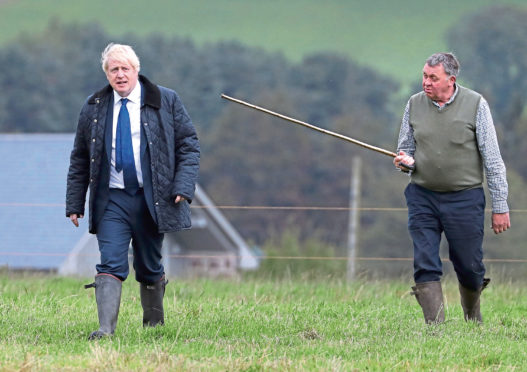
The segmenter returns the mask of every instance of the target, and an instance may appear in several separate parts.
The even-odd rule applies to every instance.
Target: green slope
[[[426,0],[404,0],[398,1],[376,0],[290,0],[286,1],[274,0],[257,1],[253,0],[161,0],[146,2],[138,0],[120,1],[95,0],[87,1],[53,0],[0,0],[0,46],[13,39],[21,32],[36,33],[43,29],[53,16],[65,22],[77,22],[98,21],[112,34],[118,36],[130,32],[142,35],[154,32],[189,37],[201,44],[221,40],[239,40],[249,45],[262,47],[268,50],[281,51],[292,60],[299,60],[307,53],[318,51],[333,51],[348,55],[364,65],[368,65],[403,82],[419,79],[422,62],[432,52],[445,49],[444,34],[448,27],[459,21],[462,16],[489,4],[516,4],[527,7],[527,0],[445,0],[441,2]]]

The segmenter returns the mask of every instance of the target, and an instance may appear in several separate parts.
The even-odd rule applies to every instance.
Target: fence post
[[[348,249],[347,272],[347,280],[351,282],[354,278],[356,269],[357,239],[359,222],[359,210],[361,175],[361,158],[358,156],[354,156],[352,160],[350,187],[350,206],[348,232]]]

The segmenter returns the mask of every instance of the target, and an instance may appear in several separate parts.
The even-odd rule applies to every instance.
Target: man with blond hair
[[[395,167],[405,170],[401,163],[414,165],[415,169],[410,172],[410,182],[405,191],[408,208],[408,226],[414,247],[414,280],[413,293],[421,305],[426,323],[441,323],[445,320],[443,296],[441,285],[442,267],[439,251],[441,236],[443,232],[449,244],[449,255],[458,278],[461,302],[466,320],[481,322],[480,295],[490,280],[484,277],[485,271],[482,246],[484,227],[485,196],[482,186],[485,173],[492,203],[492,229],[497,234],[504,232],[510,227],[509,210],[507,202],[508,190],[505,166],[501,157],[489,105],[481,95],[456,83],[460,63],[452,53],[435,53],[427,59],[422,72],[422,83],[423,91],[412,96],[408,102],[404,113],[399,136],[398,155],[394,160]]]
[[[133,252],[133,264],[136,279],[140,284],[140,293],[143,310],[143,326],[164,325],[163,299],[167,282],[161,260],[161,250],[164,233],[191,228],[189,203],[193,200],[199,167],[200,151],[198,139],[190,118],[176,92],[154,84],[140,73],[140,60],[130,46],[110,43],[103,52],[101,60],[109,85],[89,97],[81,109],[67,178],[66,215],[75,226],[79,227],[79,219],[84,217],[86,195],[89,187],[89,231],[97,236],[101,260],[96,269],[95,282],[85,287],[94,287],[98,311],[99,329],[90,334],[89,339],[97,339],[114,333],[119,312],[122,284],[129,274],[128,253],[131,241]]]

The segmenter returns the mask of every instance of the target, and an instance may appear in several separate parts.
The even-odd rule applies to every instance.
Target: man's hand
[[[78,218],[83,218],[84,216],[85,215],[70,214],[69,219],[70,217],[71,222],[77,227],[79,226],[79,223]]]
[[[398,155],[394,158],[393,163],[396,167],[403,171],[407,172],[409,170],[400,164],[402,163],[410,166],[414,165],[415,161],[414,158],[408,155],[403,151],[400,151]]]
[[[175,199],[175,204],[179,204],[178,203],[183,201],[186,200],[185,198],[179,195],[177,195]]]
[[[496,235],[497,234],[502,233],[511,227],[510,219],[509,214],[508,212],[504,213],[493,213],[492,216],[492,228]]]

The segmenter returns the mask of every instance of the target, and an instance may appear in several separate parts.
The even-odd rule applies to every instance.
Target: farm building
[[[64,205],[69,156],[73,142],[74,134],[0,134],[0,182],[2,189],[0,196],[0,266],[16,269],[49,270],[64,275],[93,276],[99,257],[96,237],[88,233],[87,218],[83,219],[79,228],[75,228],[65,216]],[[202,188],[198,186],[191,210],[193,229],[176,233],[165,234],[163,249],[163,261],[167,275],[171,277],[208,276],[234,276],[241,270],[257,269],[258,261],[244,240],[210,199]]]

